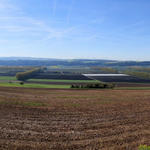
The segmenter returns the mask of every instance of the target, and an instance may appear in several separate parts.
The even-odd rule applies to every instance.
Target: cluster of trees
[[[96,88],[101,89],[114,88],[115,86],[115,84],[113,83],[94,83],[92,84],[77,84],[71,85],[71,88],[77,88],[81,89],[86,88]]]
[[[96,67],[91,67],[92,70],[99,71],[95,73],[97,73],[110,74],[108,73],[114,74],[118,73],[118,70],[114,68],[108,67],[104,67],[94,66]]]
[[[132,71],[125,71],[124,73],[129,75],[143,79],[150,79],[150,73],[146,72]]]
[[[107,67],[108,68],[104,67],[101,67],[100,69],[102,73],[107,73],[105,74],[109,73],[108,74],[110,73],[115,74],[119,72],[115,69]]]
[[[43,69],[41,68],[35,68],[37,69],[33,69],[29,71],[21,72],[17,73],[16,76],[17,80],[21,81],[25,81],[34,77],[39,73],[42,72]]]
[[[136,70],[135,71],[143,72],[147,72],[150,73],[150,68],[138,67],[134,69]]]

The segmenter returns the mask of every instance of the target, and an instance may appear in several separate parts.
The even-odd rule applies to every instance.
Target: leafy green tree
[[[150,73],[146,72],[130,71],[126,70],[128,71],[123,72],[126,74],[137,77],[143,79],[150,79]]]

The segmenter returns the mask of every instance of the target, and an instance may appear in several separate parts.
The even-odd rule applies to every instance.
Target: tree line
[[[96,88],[101,89],[112,89],[116,86],[115,83],[106,83],[100,82],[102,83],[94,83],[90,84],[92,83],[88,84],[73,84],[72,83],[71,88],[84,89],[89,88],[93,88],[98,89]]]
[[[25,81],[34,77],[39,73],[40,73],[44,70],[41,68],[36,68],[28,71],[22,72],[17,73],[16,76],[17,80],[21,81]]]

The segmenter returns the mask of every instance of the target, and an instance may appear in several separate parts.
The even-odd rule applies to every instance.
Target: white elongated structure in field
[[[109,77],[114,76],[112,77],[116,76],[118,77],[121,76],[119,77],[126,76],[130,76],[126,74],[83,74],[84,76],[91,77],[102,76],[106,77],[104,76],[111,76]]]

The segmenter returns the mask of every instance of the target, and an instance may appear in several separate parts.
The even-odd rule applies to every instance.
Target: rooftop
[[[130,76],[126,74],[84,74],[82,75],[90,77],[91,75],[91,77],[94,76]]]

